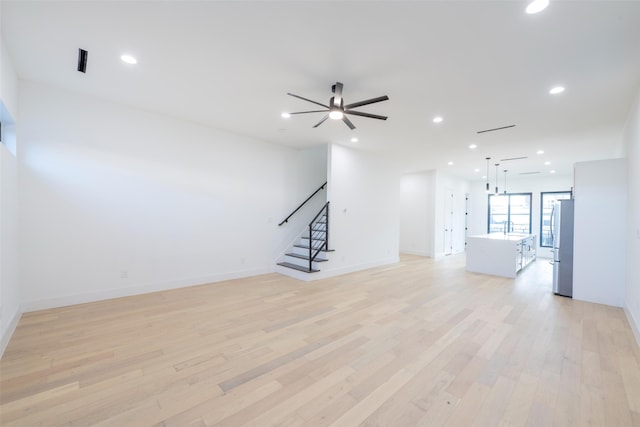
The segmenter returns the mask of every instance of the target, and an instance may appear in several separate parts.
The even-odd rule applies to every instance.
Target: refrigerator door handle
[[[550,222],[550,231],[552,243],[553,246],[554,238],[554,231],[553,233],[554,228],[554,224],[555,208],[555,203],[552,207]]]

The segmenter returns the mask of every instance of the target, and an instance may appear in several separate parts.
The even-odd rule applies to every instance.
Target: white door
[[[465,218],[464,224],[465,222],[464,235],[465,239],[464,244],[464,248],[466,251],[467,242],[469,233],[469,229],[470,207],[470,194],[466,193],[468,194],[465,194]]]
[[[447,189],[445,192],[445,199],[444,204],[445,208],[444,217],[444,246],[443,251],[445,255],[451,255],[453,248],[453,227],[454,204],[453,206],[454,199],[454,195],[452,191]]]

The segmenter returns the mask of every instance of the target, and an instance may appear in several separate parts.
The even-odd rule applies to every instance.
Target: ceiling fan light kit
[[[329,106],[292,93],[287,93],[287,95],[321,106],[325,110],[315,110],[287,113],[291,115],[322,112],[327,113],[317,124],[312,127],[316,128],[329,118],[336,120],[342,120],[351,130],[355,129],[355,125],[347,118],[347,115],[353,115],[381,120],[387,120],[387,116],[378,115],[354,110],[352,109],[379,102],[385,101],[389,99],[386,95],[357,102],[350,104],[344,105],[344,100],[342,96],[343,84],[337,81],[332,87],[332,92],[334,96],[330,98]]]

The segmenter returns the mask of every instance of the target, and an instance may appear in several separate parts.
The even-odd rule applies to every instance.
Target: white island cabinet
[[[518,271],[536,259],[536,238],[534,234],[492,233],[483,235],[469,236],[467,241],[466,254],[466,270],[468,271],[515,278]]]

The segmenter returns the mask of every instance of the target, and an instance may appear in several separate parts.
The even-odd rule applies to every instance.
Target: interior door
[[[445,205],[444,214],[444,246],[443,251],[445,255],[451,255],[453,251],[453,234],[454,212],[454,208],[453,204],[454,200],[454,193],[450,190],[446,190],[445,193],[444,207]]]
[[[470,194],[466,193],[468,194],[465,194],[465,212],[464,225],[465,223],[464,232],[464,248],[466,251],[468,236],[469,236],[469,232],[470,204]]]

